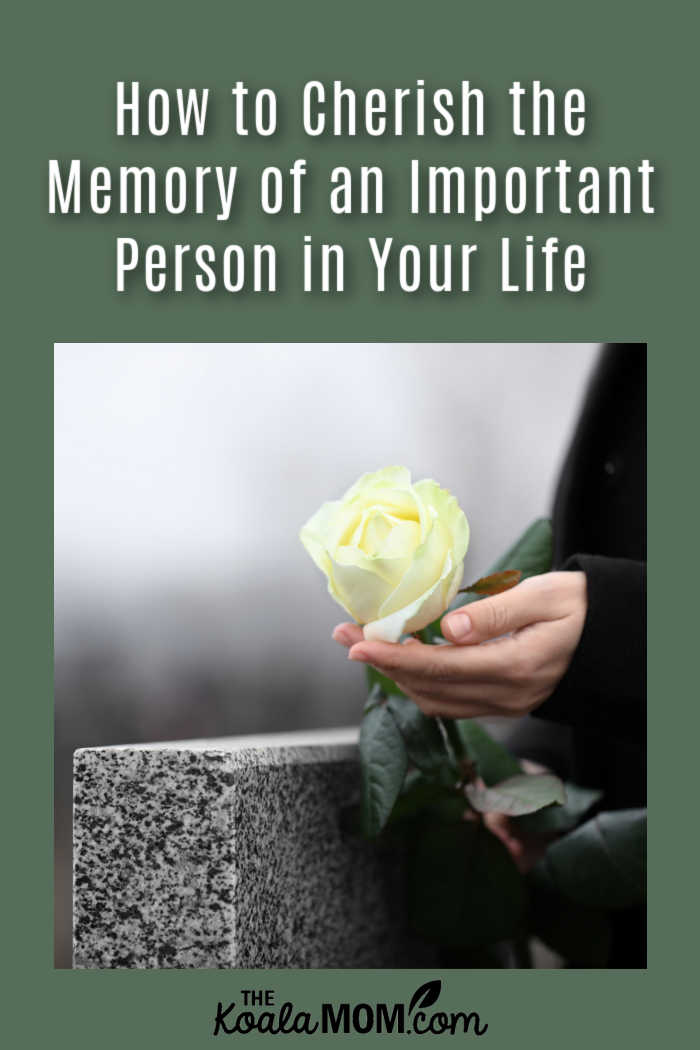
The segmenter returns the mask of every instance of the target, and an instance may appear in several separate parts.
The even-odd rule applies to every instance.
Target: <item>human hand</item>
[[[530,872],[545,854],[548,847],[561,833],[552,832],[542,833],[524,831],[515,820],[502,813],[491,812],[483,815],[483,821],[486,827],[504,844],[517,868],[524,875]]]
[[[585,573],[577,572],[550,572],[527,579],[510,590],[447,613],[440,622],[447,645],[426,645],[412,638],[403,644],[364,641],[361,627],[346,622],[334,630],[333,639],[349,648],[349,659],[367,663],[394,680],[426,715],[458,718],[499,715],[519,718],[536,708],[550,696],[565,673],[581,637],[587,609]]]
[[[521,823],[502,813],[496,812],[488,812],[482,815],[485,826],[504,844],[521,874],[528,874],[544,855],[549,845],[560,836],[561,832],[535,832],[524,829]],[[520,759],[522,771],[529,774],[542,774],[548,772],[546,767],[526,759]],[[476,817],[478,815],[468,812],[466,816]]]

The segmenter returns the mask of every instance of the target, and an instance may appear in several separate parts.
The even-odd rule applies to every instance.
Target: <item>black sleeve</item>
[[[638,739],[644,738],[646,728],[646,562],[578,554],[567,559],[562,568],[566,570],[581,570],[586,574],[588,607],[582,635],[569,667],[554,693],[533,713],[537,716],[572,726]]]

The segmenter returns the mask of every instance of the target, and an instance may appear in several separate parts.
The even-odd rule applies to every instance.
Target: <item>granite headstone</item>
[[[401,867],[394,852],[364,841],[343,829],[342,810],[359,798],[359,771],[356,729],[83,749],[74,758],[74,967],[79,968],[263,968],[408,967],[429,964],[429,954],[407,932]]]

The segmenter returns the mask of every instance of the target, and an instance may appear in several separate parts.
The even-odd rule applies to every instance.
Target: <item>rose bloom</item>
[[[412,484],[409,469],[396,466],[363,475],[339,500],[325,503],[301,529],[300,540],[319,568],[327,575],[329,592],[364,629],[365,639],[397,642],[402,634],[422,629],[445,611],[459,590],[469,538],[469,524],[455,497],[428,478]]]

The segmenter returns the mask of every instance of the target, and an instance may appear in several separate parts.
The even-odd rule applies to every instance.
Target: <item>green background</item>
[[[240,987],[274,986],[278,996],[312,1008],[324,998],[406,999],[420,981],[408,972],[289,972],[245,977],[235,972],[73,972],[52,970],[51,755],[52,751],[51,526],[52,349],[54,341],[289,340],[638,340],[650,343],[650,537],[653,551],[650,610],[651,845],[649,970],[645,972],[448,972],[444,996],[452,1007],[476,1009],[489,1024],[488,1046],[584,1047],[655,1041],[667,1027],[678,1032],[695,954],[685,912],[695,868],[687,859],[684,770],[691,768],[697,701],[690,643],[692,582],[681,590],[680,561],[692,566],[696,519],[684,505],[695,475],[691,427],[696,417],[694,172],[689,149],[696,136],[692,76],[696,38],[685,3],[487,4],[374,0],[236,3],[126,0],[110,5],[70,0],[62,4],[24,4],[5,14],[3,197],[5,216],[2,258],[6,324],[2,361],[4,614],[5,824],[4,954],[12,969],[5,991],[16,1013],[20,1046],[64,1041],[74,1047],[160,1044],[187,1048],[207,1043],[217,1000],[237,999]],[[253,207],[224,230],[207,218],[50,217],[47,213],[47,159],[81,157],[85,163],[287,165],[299,155],[321,172],[334,163],[377,163],[399,173],[414,154],[431,163],[536,164],[557,161],[634,164],[646,156],[656,165],[656,216],[495,218],[477,228],[466,220],[409,216],[395,208],[382,217],[331,218],[320,191],[304,216],[265,218]],[[167,242],[273,240],[288,252],[306,232],[344,242],[363,259],[365,237],[389,235],[416,242],[478,240],[487,246],[491,266],[472,295],[374,295],[370,268],[358,266],[345,296],[306,295],[290,280],[276,296],[114,293],[114,237],[122,235]],[[484,139],[308,140],[299,133],[295,106],[304,81],[341,79],[358,87],[411,85],[418,76],[438,87],[468,78],[492,97],[490,134]],[[586,294],[510,296],[498,292],[495,245],[503,234],[553,233],[586,246],[590,273]],[[210,86],[216,105],[216,123],[206,139],[117,139],[114,130],[115,82],[139,79],[144,87]],[[515,139],[508,133],[506,90],[513,79],[587,91],[590,127],[583,139]],[[285,101],[283,130],[269,141],[250,137],[240,148],[227,129],[229,87],[236,80],[276,88]]]

